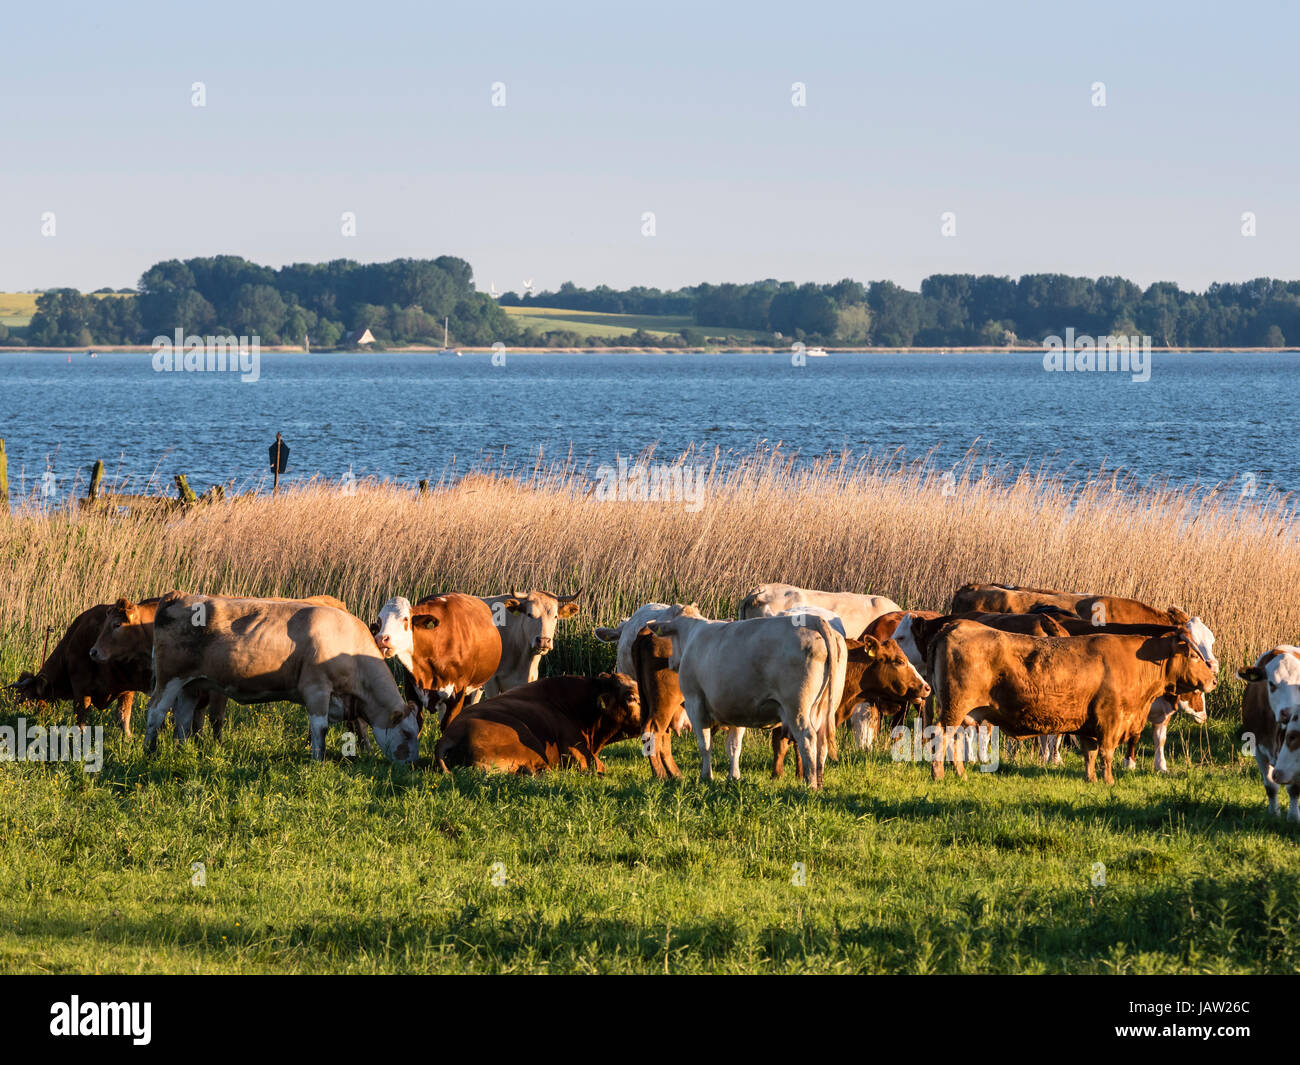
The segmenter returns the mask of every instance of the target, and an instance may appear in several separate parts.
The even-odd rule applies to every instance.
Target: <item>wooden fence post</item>
[[[429,481],[426,479],[421,479],[418,484],[418,493],[421,495],[427,494],[429,490]]]
[[[177,487],[181,501],[184,506],[191,506],[197,502],[197,498],[195,494],[188,484],[186,475],[182,474],[178,474],[173,478]]]
[[[91,478],[87,491],[86,499],[93,502],[97,499],[99,489],[103,473],[103,464],[102,460],[96,460],[93,467]]]

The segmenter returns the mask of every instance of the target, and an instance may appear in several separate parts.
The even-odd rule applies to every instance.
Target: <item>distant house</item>
[[[345,342],[348,347],[357,347],[372,344],[376,342],[374,337],[369,329],[365,328],[366,329],[349,331],[345,336]]]

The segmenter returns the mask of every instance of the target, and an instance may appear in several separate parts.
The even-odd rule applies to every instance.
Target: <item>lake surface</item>
[[[958,461],[976,441],[987,456],[1018,466],[1043,462],[1080,473],[1119,466],[1139,477],[1208,485],[1248,475],[1289,492],[1300,488],[1300,355],[1247,353],[1151,354],[1150,380],[1136,383],[1127,373],[1046,372],[1041,353],[955,354],[837,354],[793,367],[789,354],[568,354],[508,352],[502,367],[488,354],[467,354],[458,359],[420,354],[261,354],[260,379],[244,384],[236,373],[155,373],[150,353],[61,354],[0,351],[0,435],[7,443],[12,491],[52,471],[61,495],[101,457],[110,479],[130,478],[138,490],[153,476],[170,490],[172,474],[184,471],[198,492],[215,482],[247,486],[265,475],[268,447],[278,429],[291,449],[289,481],[312,475],[374,475],[411,483],[492,457],[509,465],[572,456],[594,466],[657,444],[660,456],[674,456],[690,446],[743,450],[779,441],[810,459],[839,449],[879,453],[901,448],[913,458],[933,449],[939,469]]]

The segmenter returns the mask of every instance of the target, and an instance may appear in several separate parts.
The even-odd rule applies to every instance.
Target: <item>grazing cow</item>
[[[413,606],[405,597],[393,597],[382,607],[372,629],[375,644],[385,659],[396,657],[407,673],[409,695],[415,698],[421,709],[419,720],[422,726],[423,710],[441,711],[440,726],[443,730],[460,711],[467,695],[483,687],[495,674],[501,662],[501,633],[493,623],[493,612],[481,598],[449,592],[423,600]]]
[[[850,722],[859,747],[863,749],[870,747],[887,714],[895,723],[906,710],[905,705],[887,700],[876,703],[861,703],[850,716]],[[897,643],[896,637],[899,629],[907,618],[904,634],[910,630],[911,619],[932,619],[941,616],[938,612],[919,610],[907,611],[893,611],[880,616],[868,626],[862,637],[871,636],[882,642],[892,640]],[[924,656],[916,653],[914,641],[909,641],[908,648],[900,648],[919,675],[924,669]]]
[[[489,770],[533,774],[568,766],[605,771],[598,752],[609,743],[638,735],[641,729],[641,711],[635,682],[623,674],[602,673],[598,677],[558,676],[531,682],[467,708],[449,724],[435,747],[434,762],[445,771],[453,767],[474,766]]]
[[[844,687],[846,650],[841,636],[823,618],[810,614],[802,625],[791,624],[789,618],[763,617],[731,622],[705,620],[694,607],[677,607],[648,626],[654,634],[671,637],[672,651],[669,666],[677,672],[687,713],[701,753],[701,781],[711,780],[712,727],[728,726],[727,746],[731,759],[731,778],[739,778],[740,747],[744,728],[785,724],[799,747],[804,780],[812,787],[821,787],[827,750],[825,732],[832,724]]]
[[[1300,662],[1300,646],[1279,645],[1260,656],[1254,666],[1237,672],[1239,677],[1248,682],[1243,696],[1242,715],[1245,736],[1253,741],[1255,757],[1260,768],[1271,814],[1279,815],[1278,784],[1287,786],[1290,799],[1287,819],[1300,823]]]
[[[1216,637],[1200,617],[1191,617],[1177,606],[1163,610],[1152,607],[1138,600],[1107,596],[1090,596],[1080,599],[1072,609],[1081,618],[1096,625],[1112,626],[1133,624],[1166,626],[1186,629],[1202,657],[1217,672],[1220,664],[1212,649]]]
[[[1105,782],[1113,784],[1112,757],[1115,747],[1140,727],[1157,695],[1213,690],[1216,677],[1185,629],[1154,637],[1106,634],[1074,637],[1036,637],[1001,631],[967,620],[957,620],[942,629],[931,648],[937,715],[932,773],[941,779],[945,752],[960,726],[988,721],[1015,738],[1077,732],[1084,750],[1087,780],[1094,782],[1099,749]],[[960,740],[954,747],[954,767],[964,775]]]
[[[629,618],[623,620],[619,625],[611,627],[597,627],[594,631],[595,636],[603,642],[616,642],[616,671],[624,674],[635,676],[636,672],[632,650],[633,644],[649,622],[673,609],[669,604],[659,603],[647,603],[638,608]]]
[[[418,753],[419,734],[417,706],[404,701],[364,622],[334,607],[299,601],[195,596],[170,593],[158,603],[154,625],[154,688],[150,698],[146,738],[148,749],[153,751],[158,730],[173,706],[178,739],[186,738],[199,691],[218,691],[243,705],[287,700],[304,705],[309,715],[312,758],[323,759],[327,724],[359,716],[368,723],[382,749],[392,760],[414,762]]]
[[[1205,722],[1207,714],[1203,693],[1196,691],[1177,697],[1162,695],[1153,702],[1145,723],[1151,723],[1154,748],[1154,772],[1168,773],[1165,751],[1169,720],[1180,711],[1185,712],[1197,725]],[[1136,751],[1141,729],[1129,738],[1125,764],[1125,769],[1136,769]]]
[[[16,692],[19,698],[40,703],[69,700],[73,703],[76,723],[84,726],[88,721],[91,708],[106,710],[116,699],[118,718],[126,736],[131,737],[131,717],[135,691],[147,691],[150,686],[150,674],[146,669],[142,679],[139,671],[119,663],[105,663],[94,660],[89,654],[112,607],[108,603],[90,607],[77,616],[36,673],[24,672],[7,688]]]
[[[577,600],[582,593],[581,587],[575,594],[558,597],[545,592],[533,590],[525,594],[517,592],[482,598],[489,608],[500,635],[501,655],[499,667],[482,689],[482,697],[490,697],[539,678],[541,659],[553,649],[557,620],[576,616],[580,609]]]
[[[867,734],[859,743],[864,748],[870,746],[878,720],[878,706],[883,703],[903,709],[909,704],[920,704],[930,695],[930,687],[910,663],[896,642],[890,639],[880,640],[868,635],[861,640],[848,640],[843,691],[831,730],[847,721],[862,721]],[[790,733],[783,724],[772,731],[774,761],[772,773],[774,778],[781,776],[785,756],[791,744]],[[864,710],[873,716],[863,719]]]
[[[649,628],[643,628],[632,642],[631,653],[640,700],[642,718],[641,745],[656,778],[680,778],[681,773],[672,755],[672,735],[681,731],[680,723],[685,717],[684,699],[676,673],[669,667],[673,644],[668,637],[654,635]]]
[[[859,638],[870,623],[883,614],[902,609],[897,604],[884,596],[842,592],[834,593],[800,588],[786,584],[773,583],[757,586],[742,599],[737,618],[744,619],[777,616],[803,606],[820,607],[840,617],[843,623],[843,631],[846,637]]]
[[[956,590],[951,603],[949,613],[955,615],[972,612],[1013,614],[1024,613],[1039,605],[1052,605],[1068,611],[1085,595],[1048,589],[1018,587],[1013,585],[969,583]]]

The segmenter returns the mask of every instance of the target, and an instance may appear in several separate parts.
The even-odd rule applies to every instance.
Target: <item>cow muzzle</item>
[[[540,655],[544,655],[548,653],[552,650],[553,642],[551,638],[543,637],[536,637],[533,642],[533,652]]]

